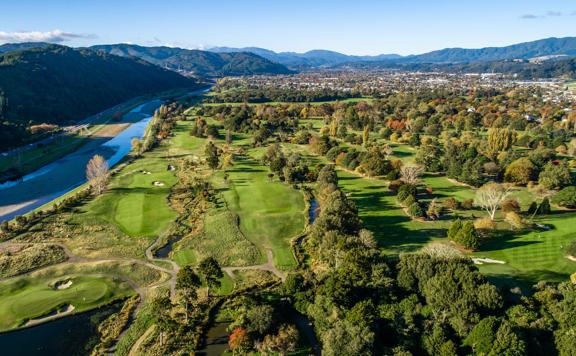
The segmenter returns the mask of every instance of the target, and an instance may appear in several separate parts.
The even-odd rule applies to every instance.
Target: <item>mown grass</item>
[[[524,233],[510,234],[503,234],[484,243],[480,252],[475,253],[476,256],[505,261],[506,264],[479,265],[480,270],[490,275],[502,278],[508,275],[513,275],[520,279],[535,282],[540,280],[559,281],[568,279],[571,274],[576,272],[576,263],[566,258],[566,247],[575,240],[574,229],[576,225],[576,212],[559,211],[548,216],[542,217],[535,221],[539,223],[551,225],[555,228],[547,231],[532,231]]]
[[[73,305],[75,312],[85,311],[121,298],[131,295],[133,292],[127,284],[123,282],[116,281],[109,277],[84,275],[64,275],[60,276],[53,276],[49,279],[28,276],[15,278],[4,282],[0,287],[0,330],[5,330],[23,325],[28,320],[44,316],[66,305]],[[71,280],[72,284],[69,288],[60,290],[54,288],[54,283],[65,280]]]
[[[228,208],[239,217],[240,228],[246,238],[258,247],[264,257],[267,249],[272,249],[276,267],[282,269],[291,269],[297,265],[291,251],[290,240],[303,230],[305,221],[303,193],[284,183],[270,181],[268,177],[268,169],[258,163],[263,149],[250,149],[246,156],[238,158],[234,166],[226,172],[229,176],[228,183],[223,181],[224,172],[218,172],[214,181],[227,203]]]
[[[158,234],[165,229],[170,222],[176,217],[176,213],[170,208],[167,199],[172,185],[177,182],[173,172],[167,170],[168,161],[164,157],[165,149],[161,149],[144,154],[142,158],[135,161],[126,167],[110,181],[109,191],[95,199],[81,209],[88,213],[85,218],[101,218],[118,226],[126,235],[150,237]],[[155,186],[153,182],[161,182],[164,186]]]

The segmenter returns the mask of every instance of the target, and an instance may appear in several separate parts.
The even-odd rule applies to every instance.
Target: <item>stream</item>
[[[316,198],[312,197],[309,202],[310,204],[309,210],[308,211],[309,219],[309,223],[312,224],[313,224],[319,213],[319,206],[317,201]]]

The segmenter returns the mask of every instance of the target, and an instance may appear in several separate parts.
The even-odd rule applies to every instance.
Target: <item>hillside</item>
[[[253,53],[244,52],[226,53],[217,53],[206,51],[167,47],[147,47],[135,45],[123,44],[116,44],[114,45],[101,45],[90,47],[93,49],[120,56],[128,57],[129,56],[136,57],[166,68],[202,76],[220,76],[266,74],[288,74],[292,72],[282,65],[261,57]]]
[[[57,45],[51,45],[47,47],[10,52],[0,55],[0,148],[5,148],[20,143],[27,135],[26,129],[31,123],[47,123],[64,124],[80,119],[137,96],[177,88],[198,86],[196,81],[158,67],[147,62],[115,56],[84,49],[79,50]]]

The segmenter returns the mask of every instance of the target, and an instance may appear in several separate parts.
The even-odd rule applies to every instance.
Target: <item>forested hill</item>
[[[230,53],[215,53],[207,51],[186,49],[169,47],[148,47],[126,44],[117,44],[113,45],[101,45],[90,47],[93,49],[120,56],[129,56],[136,57],[169,69],[187,72],[202,76],[226,76],[241,75],[264,74],[287,74],[292,73],[285,66],[271,61],[255,54],[246,52]]]
[[[395,63],[387,61],[355,63],[347,63],[340,66],[346,68],[368,70],[384,70],[388,69],[410,71],[433,71],[453,73],[499,73],[511,75],[515,75],[518,79],[530,79],[557,78],[572,79],[576,78],[576,58],[567,58],[569,59],[553,60],[538,63],[534,63],[527,60],[502,61],[459,63]]]
[[[85,49],[80,50],[58,45],[50,45],[45,47],[9,52],[0,55],[0,147],[5,148],[17,143],[27,136],[26,129],[31,123],[50,123],[63,124],[86,117],[134,97],[150,93],[185,87],[195,88],[199,85],[193,80],[141,60],[120,57]]]

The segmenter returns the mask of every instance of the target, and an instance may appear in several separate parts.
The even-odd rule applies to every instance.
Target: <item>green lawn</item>
[[[497,237],[483,244],[480,252],[475,253],[476,256],[505,261],[504,265],[498,264],[480,265],[479,269],[485,273],[502,279],[511,275],[518,279],[533,283],[539,280],[558,281],[567,280],[571,274],[576,272],[576,263],[567,259],[565,249],[570,242],[576,239],[574,228],[576,224],[576,212],[560,211],[549,216],[538,219],[538,223],[554,225],[554,229],[547,231],[534,231],[512,235]]]
[[[183,121],[178,123],[174,131],[175,135],[157,148],[149,152],[125,168],[111,180],[109,191],[102,196],[87,204],[83,209],[93,216],[104,219],[116,225],[125,233],[130,236],[155,236],[162,232],[177,215],[168,205],[168,196],[171,188],[177,181],[173,171],[167,170],[168,164],[174,163],[174,159],[196,152],[204,144],[204,140],[191,136],[189,132],[191,122]],[[161,182],[164,186],[155,186],[153,182]]]
[[[228,170],[229,178],[228,183],[222,182],[223,172],[217,172],[215,183],[222,188],[222,194],[227,203],[230,210],[239,216],[240,228],[244,235],[261,250],[261,255],[265,256],[265,249],[272,249],[276,267],[283,269],[290,269],[296,265],[290,246],[290,240],[303,230],[305,221],[305,207],[303,194],[289,185],[275,181],[271,182],[268,177],[268,168],[260,165],[259,159],[264,149],[250,149],[246,156],[238,159],[233,168]]]
[[[125,297],[134,293],[126,283],[115,281],[108,277],[85,275],[64,275],[59,277],[45,278],[32,277],[28,276],[10,279],[0,284],[0,331],[23,325],[27,320],[44,316],[66,305],[74,305],[74,312],[81,312],[110,302],[116,299]],[[59,290],[54,287],[54,282],[71,280],[72,284],[69,288]]]

